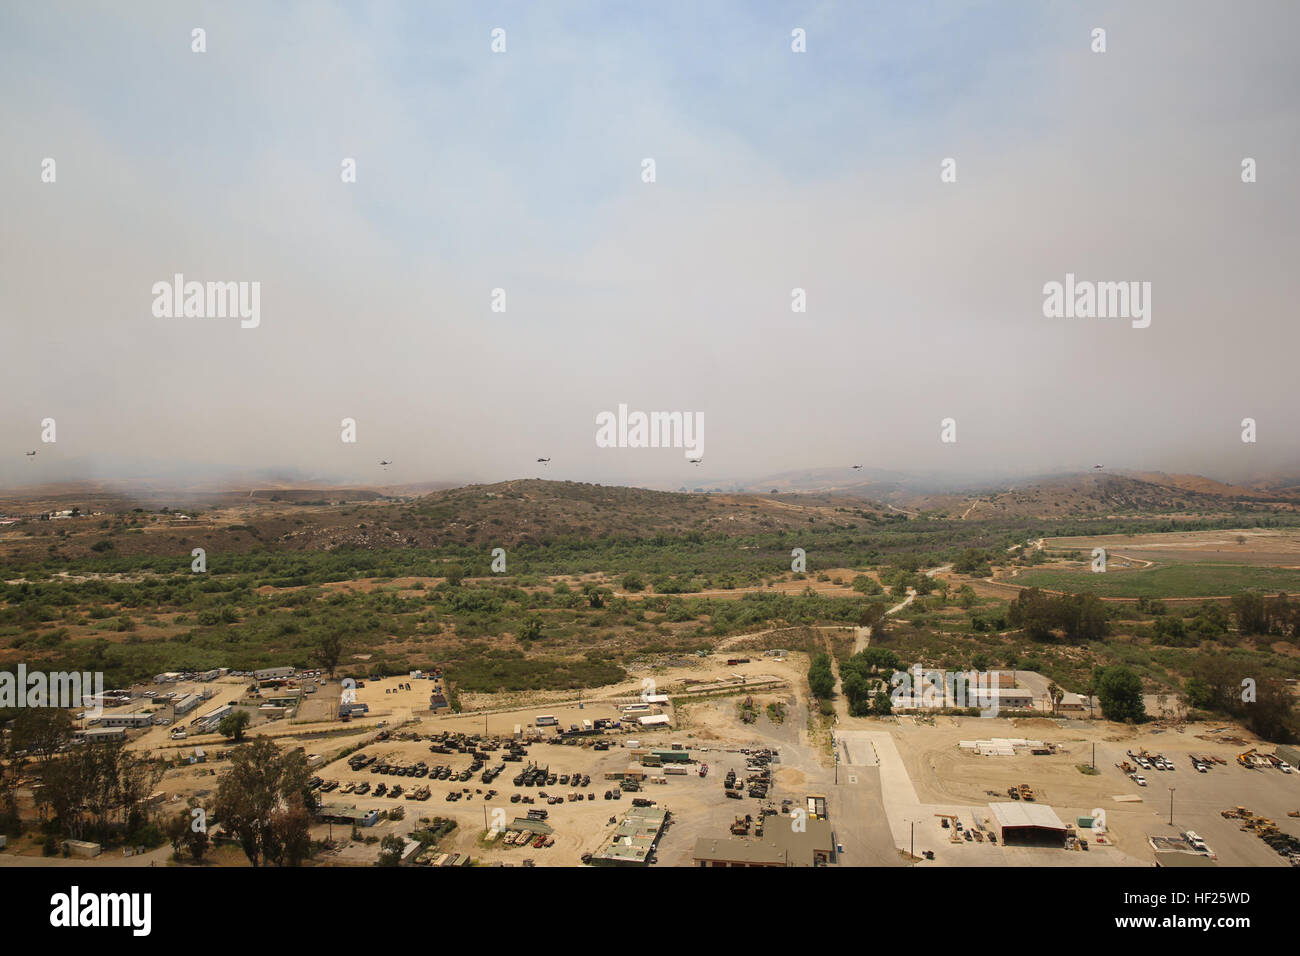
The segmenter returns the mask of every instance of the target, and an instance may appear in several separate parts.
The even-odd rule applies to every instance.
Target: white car
[[[1145,777],[1140,774],[1134,774],[1133,779],[1136,784],[1143,787],[1147,786],[1147,782]]]
[[[1288,774],[1292,773],[1293,768],[1289,764],[1284,761],[1278,763],[1278,769],[1284,773]]]

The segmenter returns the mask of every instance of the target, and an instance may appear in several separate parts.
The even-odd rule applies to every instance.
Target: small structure
[[[691,760],[689,751],[681,750],[654,750],[650,752],[655,756],[658,757],[661,763],[689,763]]]
[[[378,811],[374,809],[367,809],[335,803],[326,803],[321,806],[317,813],[319,819],[323,821],[365,827],[373,826],[378,820]]]
[[[70,856],[81,858],[93,858],[99,856],[102,851],[101,845],[97,843],[77,840],[65,840],[63,846]]]
[[[401,854],[399,858],[399,866],[408,866],[413,864],[418,856],[424,850],[424,845],[418,841],[407,838]]]
[[[204,698],[198,694],[190,694],[175,702],[173,706],[174,716],[179,717],[189,713],[195,709],[203,702]]]
[[[94,728],[86,730],[74,732],[74,739],[79,739],[87,743],[96,743],[122,741],[126,740],[126,730],[122,728]]]
[[[105,715],[99,719],[99,726],[103,728],[138,728],[152,726],[153,715],[145,712],[133,712],[121,714]]]
[[[273,680],[287,678],[294,674],[294,667],[289,666],[287,667],[277,667],[255,670],[253,676],[256,681]]]

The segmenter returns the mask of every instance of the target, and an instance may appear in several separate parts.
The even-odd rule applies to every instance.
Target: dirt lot
[[[1300,820],[1285,815],[1300,808],[1300,773],[1243,769],[1233,759],[1242,746],[1203,726],[1164,730],[1067,719],[935,718],[933,723],[906,717],[883,720],[839,718],[840,764],[834,765],[826,721],[809,713],[804,692],[805,654],[729,666],[722,655],[651,668],[593,698],[541,693],[475,700],[485,709],[464,714],[428,713],[429,681],[392,678],[363,684],[356,696],[371,707],[366,717],[344,724],[327,716],[337,700],[338,684],[325,685],[310,703],[319,713],[265,723],[253,729],[321,757],[314,772],[329,781],[431,787],[428,801],[328,792],[323,800],[385,811],[401,805],[405,818],[364,829],[365,838],[412,832],[423,818],[450,817],[459,825],[438,847],[440,852],[466,852],[484,863],[534,861],[537,866],[578,865],[582,854],[598,850],[632,801],[602,799],[615,784],[604,776],[634,763],[628,742],[655,749],[682,743],[694,760],[685,776],[652,771],[668,783],[645,783],[640,793],[673,813],[657,850],[658,866],[688,866],[697,837],[725,837],[735,815],[758,815],[759,800],[724,800],[720,782],[728,769],[745,770],[744,747],[779,749],[770,803],[826,793],[841,865],[890,866],[912,861],[904,851],[934,849],[937,859],[920,865],[1150,865],[1154,857],[1146,838],[1196,829],[1225,865],[1284,865],[1281,857],[1219,812],[1241,804],[1272,819],[1286,832],[1300,836]],[[586,719],[619,717],[622,703],[639,697],[647,677],[674,699],[672,729],[647,731],[638,727],[605,736],[612,749],[596,752],[589,737],[576,744],[533,742],[523,763],[509,763],[494,783],[393,776],[351,771],[344,756],[358,748],[384,763],[449,765],[455,774],[469,767],[470,755],[431,753],[428,735],[441,731],[512,736],[517,725],[527,735],[540,714],[552,714],[566,727]],[[1065,823],[1103,808],[1114,847],[1094,846],[1087,854],[950,841],[935,813],[956,813],[968,828],[990,820],[988,804],[1019,783],[1029,783]],[[481,835],[492,823],[524,816],[530,808],[547,809],[556,844],[541,849],[484,845]],[[159,785],[167,809],[177,809],[189,795],[209,800],[225,762],[214,759],[205,764],[172,767]],[[539,794],[567,795],[575,786],[517,788],[511,779],[532,760],[558,774],[588,773],[594,799],[550,805]],[[1058,745],[1058,753],[1046,756],[980,757],[959,748],[958,741],[991,737],[1040,739]],[[348,842],[347,826],[314,827],[315,837],[333,836],[343,847],[318,862],[367,866],[378,857],[378,842]],[[131,745],[181,755],[203,745],[212,757],[230,745],[215,735],[171,742],[164,727],[153,727]],[[1163,753],[1175,762],[1176,772],[1147,771],[1148,787],[1139,787],[1114,767],[1129,749]],[[1229,762],[1203,775],[1194,771],[1187,754],[1216,754]],[[198,714],[234,697],[245,680],[227,679]],[[700,697],[699,684],[738,681],[728,694]],[[747,693],[754,696],[759,718],[743,723],[738,705]],[[1076,766],[1090,762],[1094,743],[1099,775],[1084,775]],[[772,720],[767,704],[784,704],[784,719]],[[1170,786],[1174,787],[1175,827],[1168,826]],[[514,792],[535,798],[532,805],[508,801]],[[699,762],[709,763],[708,777],[698,777]],[[446,801],[453,789],[465,797]],[[394,736],[376,743],[381,730]]]
[[[736,813],[756,815],[760,801],[747,797],[739,801],[723,799],[721,781],[729,768],[743,773],[746,760],[739,748],[780,747],[784,761],[775,768],[776,788],[770,797],[805,797],[810,776],[822,771],[817,757],[802,742],[806,713],[786,688],[754,693],[761,717],[751,726],[739,720],[739,694],[689,702],[674,710],[674,729],[647,731],[637,728],[599,738],[611,742],[610,751],[594,751],[591,737],[578,744],[532,743],[523,763],[507,763],[505,772],[488,786],[476,774],[468,781],[397,777],[353,771],[341,758],[316,771],[325,779],[348,783],[401,783],[406,790],[429,785],[432,797],[423,802],[331,792],[322,799],[383,811],[402,804],[406,818],[367,828],[364,835],[382,838],[388,832],[407,833],[417,828],[421,817],[455,818],[459,827],[439,844],[439,852],[467,852],[487,864],[533,859],[537,866],[577,866],[583,853],[597,851],[611,832],[610,817],[621,818],[635,796],[651,799],[672,812],[672,821],[658,845],[659,866],[689,865],[697,836],[724,836]],[[539,714],[553,715],[565,726],[596,718],[619,718],[618,699],[636,698],[643,684],[637,681],[603,691],[601,700],[565,703],[534,694],[531,706],[483,713],[424,715],[400,726],[400,732],[428,735],[441,730],[511,736],[518,725],[527,734]],[[615,801],[602,796],[615,786],[604,774],[626,769],[635,759],[626,745],[631,741],[650,748],[667,748],[681,742],[694,759],[686,775],[654,774],[668,781],[663,784],[644,783],[642,791]],[[695,680],[721,681],[741,670],[753,679],[796,678],[797,664],[768,659],[731,667],[720,661],[702,661],[683,668],[657,668],[656,687],[678,686],[686,674]],[[495,820],[523,817],[528,809],[545,809],[556,839],[553,847],[537,849],[484,844],[482,834]],[[469,755],[430,753],[428,740],[390,740],[365,746],[364,752],[391,763],[449,765],[455,774],[469,767]],[[592,780],[582,791],[596,798],[550,805],[539,794],[567,795],[574,786],[516,787],[512,778],[532,761],[558,774],[586,773]],[[368,682],[358,692],[358,700],[390,700],[399,707],[426,682],[412,681],[412,691],[383,694],[399,681]],[[353,844],[334,858],[340,863],[372,863],[378,854],[377,844]],[[787,706],[787,718],[776,724],[766,714],[766,703],[778,701]],[[509,802],[513,793],[534,797],[533,805]],[[454,789],[466,794],[463,799],[448,803],[447,794]],[[698,777],[699,763],[709,763],[708,777]],[[487,790],[500,791],[493,799],[485,800]],[[342,828],[332,828],[337,840]]]
[[[1043,545],[1046,550],[1078,550],[1088,553],[1097,547],[1146,562],[1185,562],[1206,561],[1236,563],[1296,569],[1300,567],[1300,531],[1293,529],[1255,529],[1178,532],[1132,535],[1111,535],[1047,538]]]
[[[972,807],[979,816],[991,817],[986,805],[1014,785],[1029,783],[1036,791],[1038,802],[1051,806],[1066,824],[1104,808],[1111,838],[1119,852],[1108,863],[1151,863],[1155,858],[1146,838],[1193,829],[1204,837],[1222,865],[1287,865],[1254,835],[1240,832],[1237,822],[1221,818],[1220,810],[1242,805],[1277,822],[1283,831],[1300,837],[1300,819],[1286,817],[1288,811],[1300,809],[1300,772],[1288,775],[1272,770],[1248,770],[1237,765],[1234,756],[1243,746],[1198,738],[1214,728],[1196,724],[1182,732],[1134,729],[1100,722],[1036,719],[939,718],[933,726],[903,718],[889,730],[920,804],[920,816],[929,805]],[[958,740],[991,737],[1031,738],[1057,744],[1061,752],[1045,756],[984,757],[959,749]],[[1129,750],[1162,753],[1175,763],[1175,772],[1146,771],[1147,787],[1139,787],[1115,766]],[[1194,770],[1187,754],[1214,754],[1229,762],[1203,774]],[[1095,742],[1098,776],[1084,775],[1076,765],[1089,763]],[[1174,789],[1174,827],[1169,826],[1170,786]],[[1088,862],[1099,862],[1095,853]]]

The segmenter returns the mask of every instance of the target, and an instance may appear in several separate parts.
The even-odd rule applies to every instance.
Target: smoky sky
[[[266,474],[373,483],[544,477],[671,486],[842,464],[955,475],[1026,474],[1107,466],[1250,478],[1300,463],[1294,418],[1296,345],[1298,8],[1292,3],[594,4],[52,3],[0,9],[0,363],[0,485],[92,478]],[[596,415],[619,408],[703,414],[705,462],[693,467],[679,449],[597,448]],[[1043,286],[1070,273],[1081,280],[1151,282],[1151,323],[1043,317]],[[260,326],[243,330],[238,319],[154,317],[151,287],[180,273],[190,280],[261,283]],[[57,443],[41,443],[42,419],[56,419]],[[357,443],[341,442],[341,419],[357,421]],[[940,442],[942,419],[955,418],[957,442]],[[1258,442],[1240,441],[1245,417],[1257,420]],[[807,312],[791,312],[792,289],[806,290]],[[205,29],[207,52],[192,53],[192,29]],[[344,159],[356,160],[356,183],[341,182]],[[1093,29],[1106,29],[1106,52],[1093,53]],[[56,160],[56,182],[41,182],[44,159]],[[1244,159],[1256,161],[1257,182],[1242,183]],[[794,29],[806,31],[806,53],[791,51]],[[491,311],[493,289],[505,289],[506,311]],[[955,160],[956,182],[940,181],[946,158]],[[491,51],[495,28],[505,30],[506,52]],[[642,181],[643,159],[655,160],[655,182]]]

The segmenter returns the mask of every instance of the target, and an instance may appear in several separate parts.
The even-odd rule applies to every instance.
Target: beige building
[[[768,817],[763,838],[727,837],[697,839],[692,860],[700,867],[809,867],[831,864],[835,859],[833,835],[829,821],[808,819],[804,831],[795,831],[792,817]]]

